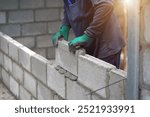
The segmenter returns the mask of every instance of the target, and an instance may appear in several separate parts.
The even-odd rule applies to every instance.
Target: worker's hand
[[[58,32],[53,35],[52,38],[53,45],[56,46],[58,45],[58,40],[62,38],[63,36],[65,40],[68,41],[69,32],[70,28],[69,26],[63,25]]]
[[[71,41],[69,42],[69,46],[77,47],[78,46],[86,47],[87,46],[91,43],[92,40],[88,35],[84,34],[84,35],[77,37]]]

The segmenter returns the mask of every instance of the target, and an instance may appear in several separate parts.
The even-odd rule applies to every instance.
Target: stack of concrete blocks
[[[141,39],[140,40],[140,48],[141,46],[140,53],[140,89],[141,93],[140,98],[143,99],[148,99],[149,101],[150,97],[150,71],[149,73],[150,65],[150,32],[149,34],[150,26],[150,17],[149,13],[150,9],[150,1],[148,0],[143,0],[141,3],[142,8],[141,10],[141,14],[138,16],[141,17],[141,22],[140,22],[141,24],[140,25],[142,30],[140,30],[141,34],[140,32]]]
[[[12,37],[16,40],[34,51],[39,54],[49,59],[54,59],[55,55],[55,51],[51,41],[50,40],[50,39],[55,32],[58,31],[61,24],[61,20],[63,17],[63,1],[61,0],[1,0],[0,3],[0,31]]]
[[[111,65],[93,57],[86,54],[84,50],[78,50],[75,54],[70,52],[68,47],[68,43],[64,40],[59,42],[58,48],[56,48],[56,59],[55,64],[41,56],[37,54],[21,44],[6,35],[0,33],[0,61],[1,79],[11,92],[19,99],[49,99],[53,100],[58,99],[84,99],[88,100],[99,99],[99,100],[104,99],[125,99],[126,72],[117,69]]]

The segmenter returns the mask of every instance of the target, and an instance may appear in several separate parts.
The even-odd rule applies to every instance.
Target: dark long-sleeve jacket
[[[64,0],[65,5],[64,6],[64,14],[63,25],[67,25],[71,27],[73,30],[76,36],[80,36],[84,34],[84,33],[91,37],[93,40],[93,42],[91,46],[85,49],[90,52],[87,52],[94,56],[98,58],[102,58],[115,54],[121,50],[125,45],[125,41],[124,41],[122,33],[117,19],[114,13],[113,4],[112,0],[75,0],[76,2],[72,4],[68,4],[68,0]]]

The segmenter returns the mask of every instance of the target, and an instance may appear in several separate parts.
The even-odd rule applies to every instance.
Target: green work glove
[[[66,25],[63,25],[58,32],[53,35],[52,38],[53,45],[56,46],[58,45],[58,40],[62,38],[63,36],[65,40],[68,41],[68,39],[70,27]]]
[[[84,46],[85,47],[89,45],[89,43],[90,45],[92,40],[88,35],[84,34],[81,36],[77,37],[71,41],[69,42],[69,46],[74,46],[75,47],[80,46]]]

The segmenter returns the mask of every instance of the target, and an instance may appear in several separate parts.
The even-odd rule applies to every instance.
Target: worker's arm
[[[85,46],[85,47],[91,44],[93,40],[94,39],[103,32],[104,29],[107,22],[111,16],[113,11],[113,5],[110,3],[106,1],[108,0],[92,0],[92,2],[94,6],[95,11],[94,15],[93,20],[89,26],[87,28],[82,36],[77,37],[71,41],[69,42],[69,46]]]
[[[95,11],[94,15],[93,20],[89,26],[87,28],[85,32],[85,34],[86,34],[92,38],[98,37],[96,36],[102,33],[107,22],[111,16],[113,12],[113,7],[112,3],[108,2],[106,1],[108,0],[91,0],[94,6]]]

